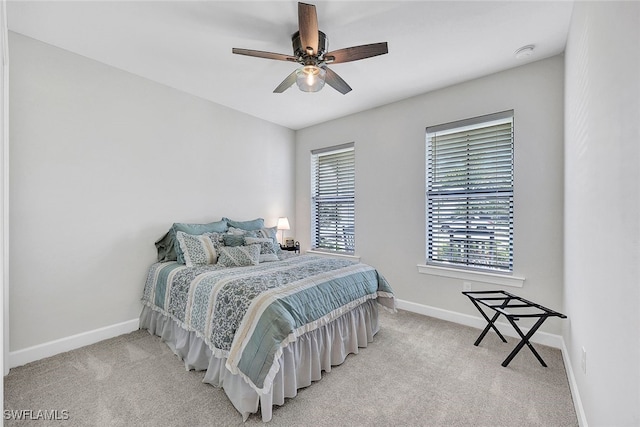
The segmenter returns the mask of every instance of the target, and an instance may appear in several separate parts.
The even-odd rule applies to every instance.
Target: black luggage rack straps
[[[468,297],[488,323],[474,344],[477,347],[491,328],[494,330],[503,342],[508,342],[497,328],[495,322],[501,314],[507,319],[521,338],[519,343],[503,362],[501,366],[506,367],[520,350],[526,345],[538,360],[543,367],[547,367],[546,363],[534,348],[529,340],[544,322],[547,318],[552,317],[566,318],[567,316],[563,314],[505,291],[499,290],[497,291],[466,291],[461,292]],[[525,335],[515,322],[522,318],[539,318],[536,322]],[[492,318],[488,317],[484,310],[482,310],[480,304],[495,311],[495,313]],[[537,309],[537,311],[525,311],[521,313],[516,313],[507,309]]]

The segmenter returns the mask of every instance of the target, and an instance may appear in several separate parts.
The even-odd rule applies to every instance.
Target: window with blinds
[[[513,187],[514,165],[513,110],[476,118],[427,128],[426,190],[427,210],[427,264],[503,272],[513,272]]]
[[[349,254],[353,254],[355,250],[355,152],[353,143],[311,151],[311,198],[312,248]]]

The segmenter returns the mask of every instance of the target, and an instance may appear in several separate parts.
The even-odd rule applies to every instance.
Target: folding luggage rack
[[[488,323],[474,344],[477,347],[491,328],[494,330],[503,342],[507,342],[503,335],[498,330],[494,323],[501,314],[506,317],[521,338],[520,342],[502,363],[503,368],[507,366],[524,345],[528,347],[544,368],[548,366],[533,347],[529,340],[544,322],[548,317],[555,317],[566,318],[567,316],[563,314],[505,291],[499,290],[497,291],[466,291],[461,292],[468,297]],[[516,323],[521,318],[539,318],[527,334],[523,333]],[[491,319],[487,315],[482,309],[480,305],[483,305],[495,311],[495,313]]]

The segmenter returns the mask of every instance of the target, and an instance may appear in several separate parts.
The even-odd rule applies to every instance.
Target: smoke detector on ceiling
[[[527,45],[520,48],[515,51],[515,57],[518,59],[523,59],[528,57],[531,56],[535,48],[535,45]]]

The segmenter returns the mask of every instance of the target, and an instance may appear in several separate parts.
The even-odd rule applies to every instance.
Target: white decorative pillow
[[[237,235],[244,235],[246,231],[246,230],[239,229],[234,227],[229,227],[227,231],[228,234]]]
[[[234,267],[243,266],[258,265],[260,261],[260,244],[251,244],[253,245],[241,246],[236,246],[232,247],[228,246],[219,246],[219,253],[218,264],[227,267]]]
[[[259,230],[256,231],[257,237],[266,238],[270,238],[273,240],[276,254],[280,254],[283,252],[282,251],[278,242],[277,237],[277,229],[276,227],[273,227],[269,228],[263,228]]]
[[[253,230],[250,231],[232,227],[228,227],[227,234],[236,235],[246,236],[247,235],[251,237],[257,237],[257,231]]]
[[[264,262],[277,261],[279,260],[273,240],[270,238],[263,238],[245,237],[244,240],[247,245],[256,244],[260,244],[260,262]]]
[[[217,250],[219,238],[218,233],[205,233],[201,235],[192,235],[179,231],[175,233],[181,249],[184,255],[185,265],[188,267],[200,266],[210,264],[215,264],[218,258]]]

